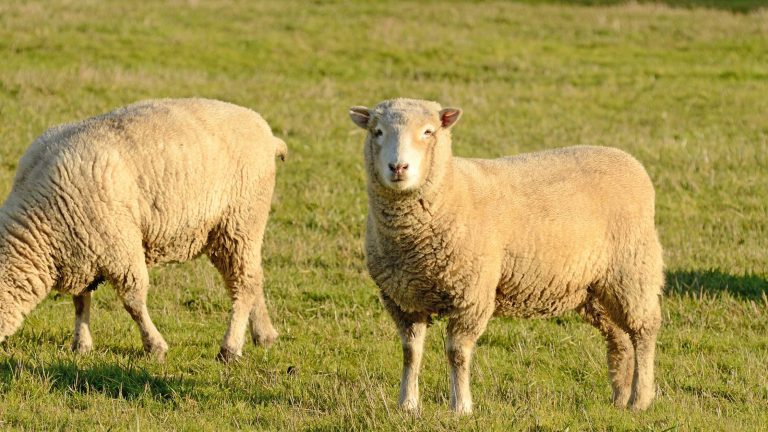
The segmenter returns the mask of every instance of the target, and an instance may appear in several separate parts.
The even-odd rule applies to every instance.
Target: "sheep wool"
[[[0,342],[20,328],[23,318],[52,290],[73,295],[76,314],[73,349],[84,353],[93,347],[89,327],[91,292],[103,279],[112,283],[125,307],[140,328],[144,349],[162,361],[168,346],[150,319],[146,304],[149,282],[148,267],[170,262],[184,262],[206,252],[223,277],[233,301],[230,323],[218,356],[225,361],[240,355],[248,320],[254,343],[268,345],[277,338],[264,302],[261,247],[275,182],[275,156],[285,157],[287,150],[284,142],[274,137],[268,124],[255,111],[220,101],[201,99],[146,100],[84,121],[53,127],[35,140],[20,161],[12,190],[0,211]]]
[[[602,333],[607,343],[607,361],[615,406],[641,410],[648,407],[654,395],[653,374],[656,336],[661,323],[660,298],[663,281],[662,251],[654,224],[654,187],[639,161],[619,149],[590,146],[569,147],[492,160],[459,158],[452,155],[450,129],[461,116],[461,110],[421,100],[399,99],[383,101],[374,108],[352,107],[349,114],[355,124],[367,130],[364,148],[369,204],[365,244],[367,269],[380,290],[381,301],[397,325],[402,343],[404,363],[399,402],[405,411],[419,408],[418,379],[427,325],[433,315],[448,317],[446,351],[451,370],[451,406],[461,415],[473,411],[469,383],[469,366],[476,341],[484,331],[491,316],[550,317],[575,309]]]

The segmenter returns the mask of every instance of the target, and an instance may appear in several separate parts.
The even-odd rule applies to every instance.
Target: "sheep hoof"
[[[627,396],[622,398],[616,398],[613,400],[613,404],[615,408],[620,409],[626,409],[628,405],[628,400]]]
[[[145,353],[159,363],[164,363],[168,349],[168,345],[163,341],[162,343],[158,343],[149,346],[145,346]]]
[[[411,415],[416,415],[419,413],[419,409],[418,402],[416,401],[411,400],[407,400],[400,403],[400,409],[404,412]]]
[[[638,413],[644,411],[651,405],[651,401],[649,400],[647,401],[635,401],[631,403],[630,408],[631,412],[636,413]]]
[[[147,355],[153,359],[158,363],[164,363],[166,358],[166,352],[164,351],[154,351],[152,352],[147,352]]]
[[[277,331],[273,328],[270,329],[264,332],[260,332],[258,333],[254,332],[252,336],[254,344],[257,346],[261,346],[265,348],[271,347],[277,339],[279,335]]]
[[[631,389],[627,388],[623,388],[625,389],[613,390],[612,402],[615,408],[620,409],[626,409],[631,399]]]
[[[222,347],[219,352],[217,356],[217,360],[223,363],[231,363],[236,361],[241,358],[241,354],[232,351],[226,348]]]
[[[614,400],[613,402],[613,406],[618,409],[626,409],[628,405],[629,404],[625,401]]]
[[[453,409],[454,413],[458,416],[468,416],[472,414],[473,410],[471,404],[457,404],[457,405],[453,407]]]
[[[93,347],[92,343],[86,343],[82,341],[76,341],[72,344],[71,348],[73,352],[80,354],[86,354],[92,351]]]
[[[469,416],[473,414],[473,412],[472,408],[467,408],[469,409],[464,409],[456,410],[454,411],[455,415],[462,417],[465,416]]]

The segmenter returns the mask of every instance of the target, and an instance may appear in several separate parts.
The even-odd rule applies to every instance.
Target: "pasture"
[[[642,430],[758,430],[768,424],[768,13],[763,0],[672,0],[658,4],[605,1],[437,2],[303,1],[70,1],[32,2],[12,0],[0,2],[0,202],[9,194],[18,159],[32,140],[50,126],[91,116],[145,98],[199,96],[225,100],[258,110],[290,147],[289,158],[278,166],[277,185],[264,247],[267,305],[281,337],[269,351],[246,344],[242,361],[225,366],[215,360],[231,306],[218,274],[206,258],[152,270],[149,309],[170,347],[165,364],[144,357],[138,330],[108,285],[95,292],[92,319],[95,352],[84,356],[70,352],[74,311],[70,297],[51,295],[26,320],[23,328],[0,347],[0,428],[23,430]],[[418,419],[400,413],[396,406],[401,368],[400,344],[393,324],[378,302],[377,289],[366,273],[362,249],[367,202],[362,157],[363,132],[348,121],[347,108],[398,96],[425,98],[465,109],[452,134],[456,156],[492,157],[576,144],[612,145],[634,154],[648,169],[657,191],[657,220],[667,268],[662,327],[657,350],[657,400],[647,412],[634,414],[611,407],[603,337],[574,313],[547,320],[494,319],[478,345],[472,371],[475,415],[456,419],[448,410],[448,367],[443,350],[445,321],[437,321],[429,330],[421,382],[423,409]]]

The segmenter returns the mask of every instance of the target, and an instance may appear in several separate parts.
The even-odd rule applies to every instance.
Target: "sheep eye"
[[[383,135],[383,131],[380,129],[376,129],[375,131],[374,129],[374,134],[372,134],[376,137],[379,137]]]
[[[434,131],[430,129],[428,129],[424,131],[424,136],[432,136],[434,133]]]

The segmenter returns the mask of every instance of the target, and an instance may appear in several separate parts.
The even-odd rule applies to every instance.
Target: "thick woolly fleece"
[[[468,371],[472,350],[491,316],[550,317],[575,309],[602,332],[608,342],[608,361],[615,405],[622,407],[630,403],[633,409],[645,409],[654,396],[653,373],[655,339],[660,323],[660,296],[663,283],[662,251],[654,224],[654,189],[645,169],[632,156],[614,148],[578,146],[489,160],[453,157],[449,129],[440,128],[425,153],[426,177],[421,187],[407,191],[392,190],[383,183],[375,163],[378,149],[369,132],[365,145],[369,202],[366,238],[366,258],[369,272],[381,291],[383,303],[398,325],[403,343],[404,366],[400,405],[409,410],[418,408],[418,374],[426,325],[433,314],[449,317],[446,349],[452,368],[452,408],[461,414],[471,412]],[[369,131],[379,122],[395,122],[400,131],[429,123],[441,124],[439,103],[398,99],[383,102],[370,112]]]
[[[230,325],[220,353],[224,360],[240,354],[249,315],[254,342],[268,344],[277,337],[267,314],[262,287],[261,246],[275,181],[275,155],[284,157],[288,149],[256,112],[224,102],[203,99],[147,100],[80,122],[50,128],[32,144],[20,161],[12,192],[0,210],[0,341],[17,331],[25,316],[53,289],[75,296],[76,318],[74,349],[86,351],[92,347],[88,326],[90,291],[100,280],[110,280],[140,328],[145,349],[162,359],[168,346],[152,323],[147,312],[148,266],[171,262],[184,262],[206,252],[224,277],[234,303]]]

